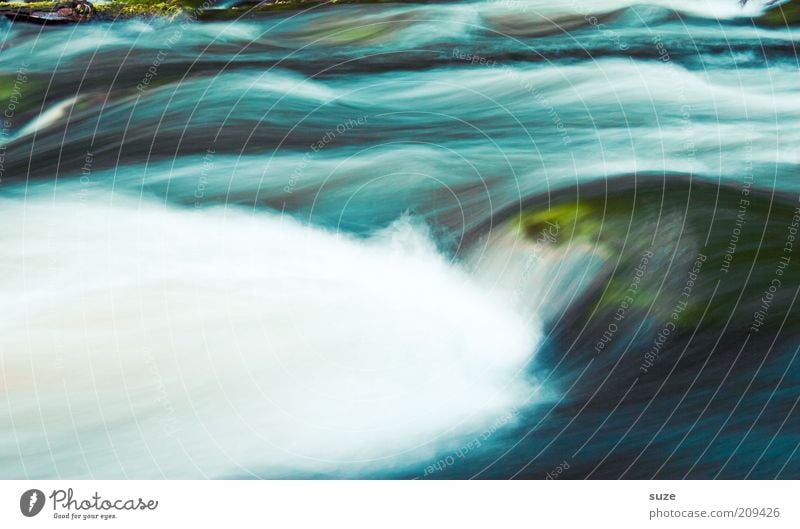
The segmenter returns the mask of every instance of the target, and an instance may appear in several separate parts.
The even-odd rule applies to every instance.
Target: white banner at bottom
[[[587,523],[594,527],[696,527],[700,528],[761,527],[769,528],[800,527],[796,481],[743,482],[723,481],[578,481],[219,481],[0,481],[0,528],[44,527],[105,528],[113,529],[205,526],[305,528],[319,527],[378,528],[470,528],[541,527],[551,524],[574,526]]]

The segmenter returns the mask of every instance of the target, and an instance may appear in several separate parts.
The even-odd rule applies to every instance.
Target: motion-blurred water
[[[612,418],[618,396],[586,414],[567,388],[552,383],[553,328],[564,312],[592,309],[576,302],[614,256],[583,247],[547,256],[550,264],[513,268],[504,257],[518,242],[483,237],[536,200],[560,189],[631,176],[646,184],[681,174],[716,185],[747,186],[797,197],[800,156],[800,73],[795,30],[756,24],[764,7],[753,1],[743,8],[735,1],[509,1],[320,7],[230,20],[112,21],[51,29],[3,22],[0,58],[4,118],[0,208],[3,213],[0,344],[5,398],[0,398],[0,475],[10,477],[284,477],[288,476],[545,477],[564,461],[576,477],[665,477],[797,477],[797,369],[789,346],[778,361],[785,376],[751,409],[726,407],[711,432],[694,429],[705,401],[679,400],[686,377],[667,387],[661,413],[638,422],[647,409],[640,404]],[[761,405],[773,422],[752,437],[725,437],[757,423]],[[638,241],[651,233],[649,221],[614,236]],[[601,466],[620,445],[631,451],[622,467]],[[635,196],[635,191],[605,187],[604,195]],[[632,348],[648,349],[648,339],[631,337]],[[660,455],[644,449],[672,442]],[[673,409],[678,423],[660,428]],[[673,446],[680,456],[663,466]]]

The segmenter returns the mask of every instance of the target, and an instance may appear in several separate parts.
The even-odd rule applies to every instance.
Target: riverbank
[[[127,18],[159,16],[164,17],[171,17],[176,16],[191,9],[186,3],[173,0],[166,1],[144,0],[135,0],[123,2],[112,2],[95,5],[98,15],[104,18]],[[0,2],[0,10],[4,11],[16,9],[47,10],[55,6],[57,2],[49,1],[36,1],[34,2]]]
[[[278,11],[306,9],[316,6],[345,4],[384,3],[415,3],[410,2],[383,0],[278,0],[272,3],[259,4],[255,2],[234,7],[216,8],[203,7],[211,3],[212,7],[214,2],[209,0],[127,0],[110,2],[95,5],[99,18],[104,19],[164,17],[170,18],[185,14],[194,16],[202,20],[229,19]],[[755,23],[773,27],[796,25],[800,20],[800,0],[792,1],[775,7],[763,15],[754,19]],[[22,8],[29,9],[48,9],[54,6],[56,2],[46,1],[36,1],[34,2],[0,2],[0,11]]]
[[[271,3],[259,4],[255,2],[234,7],[223,8],[207,7],[216,5],[212,0],[203,1],[187,0],[132,0],[94,4],[99,19],[122,19],[160,17],[172,18],[183,14],[195,16],[200,19],[231,19],[254,13],[259,13],[298,9],[305,9],[326,4],[385,3],[381,0],[340,0],[331,2],[330,0],[281,0]],[[37,1],[33,2],[0,2],[0,10],[25,9],[43,10],[52,8],[56,3],[51,1]]]

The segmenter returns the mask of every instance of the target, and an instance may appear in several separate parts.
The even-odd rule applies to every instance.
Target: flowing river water
[[[571,478],[800,477],[796,298],[800,281],[794,239],[800,220],[800,71],[796,28],[759,23],[764,5],[736,1],[512,0],[481,2],[317,6],[307,10],[170,20],[116,20],[54,28],[0,23],[0,90],[3,118],[0,187],[0,308],[0,476],[121,478],[270,477]]]

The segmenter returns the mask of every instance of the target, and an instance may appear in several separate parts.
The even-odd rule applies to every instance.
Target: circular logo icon
[[[43,509],[45,502],[45,495],[41,490],[35,489],[30,489],[22,494],[20,501],[20,509],[23,515],[27,517],[32,517],[37,515]]]

